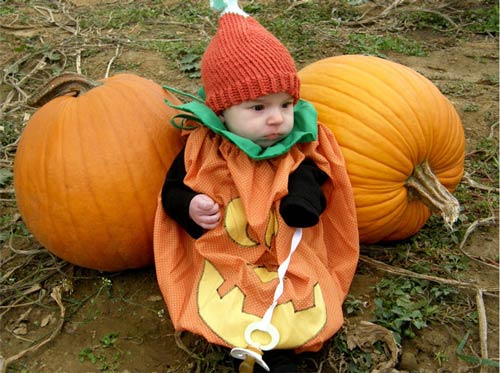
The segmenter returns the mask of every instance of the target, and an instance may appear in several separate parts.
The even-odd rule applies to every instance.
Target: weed
[[[402,277],[398,278],[390,278],[382,279],[374,288],[376,292],[376,296],[374,300],[375,308],[373,321],[393,331],[396,341],[401,344],[402,338],[414,338],[417,331],[427,326],[432,321],[442,320],[442,314],[447,314],[446,309],[458,301],[459,293],[455,288],[448,286],[435,284],[428,281]]]
[[[119,367],[121,359],[123,355],[122,351],[115,345],[118,340],[118,333],[108,333],[99,340],[99,345],[82,349],[79,353],[79,362],[84,363],[87,361],[93,364],[99,364],[98,369],[102,372],[110,372],[114,371]]]
[[[465,159],[465,168],[468,172],[471,179],[483,185],[497,187],[499,183],[498,139],[496,136],[481,138],[476,145],[476,149],[468,154]],[[465,183],[461,183],[457,188],[455,194],[461,203],[463,209],[462,213],[466,216],[473,217],[487,217],[492,215],[493,211],[497,211],[499,206],[499,197],[498,193],[493,192],[472,187]],[[497,124],[496,118],[490,118],[490,114],[486,114],[485,122],[490,123],[490,127],[494,128]]]
[[[413,56],[424,56],[427,54],[423,49],[416,41],[412,41],[400,36],[383,36],[367,34],[351,34],[349,37],[349,43],[345,46],[344,51],[345,54],[358,54],[375,55],[381,57],[385,57],[383,52],[392,51]]]
[[[371,371],[373,367],[373,364],[371,354],[356,347],[351,349],[347,343],[347,339],[345,330],[341,329],[338,333],[333,336],[329,342],[329,354],[328,359],[331,366],[337,366],[337,371],[356,373],[363,373]],[[378,344],[380,343],[376,341],[375,348],[380,348],[380,352],[383,353],[383,347]]]
[[[264,26],[286,45],[295,59],[299,60],[308,58],[318,53],[322,47],[324,47],[323,43],[312,43],[313,40],[317,40],[318,33],[325,27],[332,22],[330,17],[331,7],[327,2],[308,2],[300,6],[296,6],[290,9],[286,17],[277,17],[269,18],[269,15],[275,14],[279,14],[276,10],[268,9],[260,18]]]
[[[348,2],[344,1],[331,10],[331,17],[334,22],[336,26],[342,25],[344,23],[354,21],[359,19],[363,15],[353,7],[354,3],[349,4]]]
[[[467,28],[474,33],[498,35],[499,31],[499,9],[498,5],[486,7],[486,6],[468,10],[465,13],[465,17],[463,17],[467,19]]]
[[[437,11],[430,10],[406,11],[401,11],[401,17],[402,21],[408,28],[412,27],[418,29],[425,29],[430,28],[441,32],[456,33],[459,25],[464,25],[458,30],[466,30],[473,33],[484,34],[498,35],[499,25],[498,20],[499,18],[498,5],[491,2],[485,1],[481,7],[476,7],[459,12],[454,12],[450,15]]]
[[[104,291],[109,299],[110,298],[112,297],[112,280],[106,277],[101,277],[101,285],[97,293],[96,298],[100,295],[100,293]]]
[[[446,31],[451,32],[456,30],[456,26],[452,18],[446,16],[438,12],[432,12],[421,10],[423,11],[418,11],[402,12],[402,20],[404,24],[408,27],[412,27],[416,29],[428,29],[428,28],[440,31]]]
[[[475,103],[473,103],[469,102],[465,104],[463,108],[464,112],[475,112],[479,111],[479,105]]]
[[[0,8],[0,15],[4,15],[13,14],[16,12],[16,8],[14,6],[4,5]]]
[[[145,5],[139,2],[135,2],[126,7],[116,7],[112,9],[98,8],[86,17],[82,18],[80,26],[83,28],[88,28],[92,27],[97,28],[106,28],[119,29],[136,24],[145,23],[159,16],[159,10]]]
[[[184,73],[190,78],[199,78],[201,77],[200,66],[201,56],[196,54],[188,54],[182,58],[179,64],[180,64],[180,70]]]
[[[443,364],[443,363],[448,361],[449,359],[449,358],[448,354],[447,354],[442,351],[439,351],[435,353],[435,357],[433,358],[439,363],[437,364],[441,367]]]
[[[187,1],[179,2],[169,10],[170,13],[174,13],[180,22],[186,24],[198,24],[203,19],[207,17],[217,17],[214,13],[208,6],[208,2],[201,2],[193,0]]]
[[[366,303],[361,300],[354,297],[353,295],[349,294],[344,302],[343,307],[344,312],[348,315],[354,315],[362,313],[364,308],[365,308],[365,304]]]
[[[97,362],[97,358],[94,353],[92,348],[84,348],[86,349],[82,349],[79,353],[79,359],[82,363],[86,361],[87,360],[94,364]]]
[[[472,83],[467,81],[461,80],[450,80],[450,81],[442,85],[437,84],[441,92],[442,93],[447,96],[457,97],[461,97],[470,96],[473,85]]]
[[[15,142],[18,137],[19,137],[20,133],[18,127],[15,122],[11,121],[2,121],[4,120],[0,121],[0,146],[6,146]]]
[[[118,338],[118,333],[110,333],[102,337],[100,341],[104,348],[105,347],[113,347]]]
[[[0,187],[5,187],[10,184],[13,178],[13,174],[11,170],[4,168],[0,168]]]

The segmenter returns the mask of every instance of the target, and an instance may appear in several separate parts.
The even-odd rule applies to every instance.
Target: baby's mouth
[[[264,138],[268,140],[275,140],[280,138],[281,136],[281,134],[277,133],[271,133],[273,134],[266,135]]]

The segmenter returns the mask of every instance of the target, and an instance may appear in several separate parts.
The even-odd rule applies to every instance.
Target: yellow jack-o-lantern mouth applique
[[[198,284],[198,313],[209,328],[229,345],[238,346],[243,346],[247,345],[244,334],[235,332],[245,326],[260,321],[261,317],[243,311],[246,296],[238,286],[234,286],[226,295],[220,297],[218,290],[225,280],[213,264],[205,259],[202,277]],[[280,336],[279,348],[290,349],[301,346],[318,334],[323,328],[327,320],[326,307],[320,285],[316,284],[312,289],[314,301],[314,306],[301,310],[297,310],[292,301],[277,305],[275,309],[272,324],[278,329]],[[269,278],[278,276],[260,267],[255,267],[254,272],[263,282],[267,282]],[[269,336],[265,333],[255,332],[253,338],[263,344],[267,344]]]
[[[238,197],[230,201],[227,206],[224,217],[224,227],[229,237],[237,244],[244,247],[251,247],[258,246],[259,244],[258,240],[249,237],[248,226],[248,221],[246,216],[241,198]],[[264,242],[267,248],[270,248],[272,243],[273,238],[278,234],[278,218],[274,207],[270,212],[268,225],[267,226],[264,237]]]

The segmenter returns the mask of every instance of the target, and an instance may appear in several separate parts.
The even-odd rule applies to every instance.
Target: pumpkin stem
[[[28,104],[33,107],[40,107],[57,97],[65,95],[71,95],[76,97],[94,88],[103,84],[103,83],[91,80],[82,75],[74,73],[64,73],[55,77],[49,81],[43,86],[28,100]]]
[[[413,175],[409,177],[406,183],[410,196],[413,196],[421,201],[433,212],[440,212],[448,228],[452,229],[452,227],[458,218],[460,209],[460,205],[458,201],[439,181],[432,171],[427,161],[424,162],[416,166]]]

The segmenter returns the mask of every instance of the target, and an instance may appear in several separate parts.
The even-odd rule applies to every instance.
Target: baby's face
[[[293,97],[287,93],[279,93],[261,97],[233,106],[227,109],[222,113],[221,118],[228,130],[242,137],[248,138],[257,144],[265,148],[270,146],[281,140],[285,137],[292,131],[294,122],[293,101]]]

